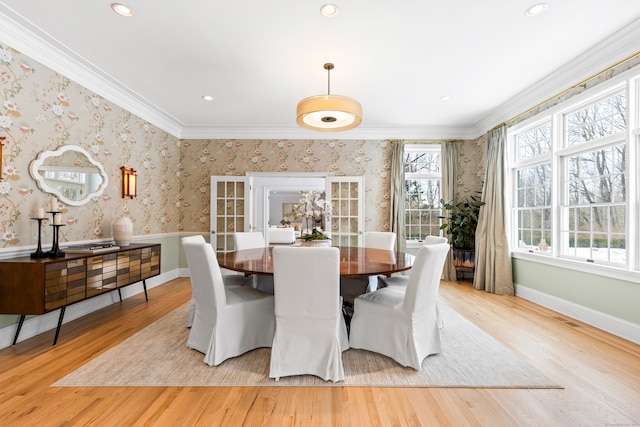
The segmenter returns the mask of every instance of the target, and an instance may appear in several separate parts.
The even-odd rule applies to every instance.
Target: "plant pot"
[[[471,272],[474,271],[475,265],[475,250],[472,249],[468,250],[458,249],[452,248],[453,256],[453,263],[456,270],[461,271],[467,271]]]
[[[327,247],[331,246],[330,242],[332,241],[327,239],[328,240],[311,240],[307,241],[303,240],[301,242],[301,246],[306,247]]]
[[[124,247],[129,246],[132,238],[133,232],[133,225],[131,221],[128,217],[122,217],[114,220],[112,224],[112,231],[113,237],[115,242],[117,246]]]

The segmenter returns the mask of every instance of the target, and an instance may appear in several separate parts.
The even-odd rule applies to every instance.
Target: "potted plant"
[[[324,233],[321,229],[317,228],[313,228],[312,233],[304,234],[300,237],[305,246],[330,246],[329,243],[331,238]]]
[[[325,216],[330,214],[330,203],[326,202],[324,198],[324,192],[312,191],[305,193],[298,203],[294,205],[295,216],[304,219],[303,224],[303,229],[301,235],[301,239],[304,246],[329,246],[330,240],[329,236],[324,233],[320,225],[321,225]]]
[[[475,196],[471,196],[458,202],[441,200],[441,204],[444,211],[447,211],[447,215],[439,217],[447,221],[439,227],[451,236],[451,245],[453,249],[453,261],[457,271],[473,271],[475,264],[475,235],[478,222],[478,217],[480,209],[485,203],[481,201]]]

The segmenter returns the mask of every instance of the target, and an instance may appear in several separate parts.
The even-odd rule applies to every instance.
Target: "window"
[[[509,130],[508,135],[512,193],[512,248],[515,253],[532,253],[546,256],[550,259],[565,259],[621,268],[634,271],[640,270],[640,263],[628,255],[638,253],[637,227],[632,226],[639,216],[638,173],[630,174],[630,170],[637,171],[640,167],[640,159],[634,144],[639,138],[628,130],[638,128],[640,120],[637,116],[630,116],[629,111],[638,111],[638,106],[630,107],[628,94],[637,90],[637,75],[634,79],[612,82],[596,93],[583,93],[570,103],[566,102]]]
[[[517,247],[535,251],[547,252],[550,245],[553,241],[551,234],[551,121],[546,121],[516,135],[516,156],[518,160],[515,169],[515,181],[516,205],[514,209],[517,219]]]
[[[420,241],[429,235],[440,235],[441,195],[441,160],[439,143],[429,145],[409,145],[405,147],[404,161],[405,183],[405,198],[404,202],[405,214],[406,240]]]

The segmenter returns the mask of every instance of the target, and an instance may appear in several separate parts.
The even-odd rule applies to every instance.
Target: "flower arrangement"
[[[324,198],[325,193],[317,191],[311,191],[303,193],[303,197],[294,206],[295,218],[305,218],[302,232],[301,239],[306,241],[319,240],[331,240],[322,230],[318,224],[322,224],[323,219],[328,217],[331,211],[330,207],[330,203],[326,202]]]

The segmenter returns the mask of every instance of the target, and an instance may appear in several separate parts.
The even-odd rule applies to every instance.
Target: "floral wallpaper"
[[[482,186],[485,179],[486,167],[486,135],[482,135],[474,140],[467,140],[462,142],[458,150],[458,167],[457,190],[458,198],[462,199],[471,196],[479,196],[478,192],[482,192]]]
[[[205,231],[209,230],[210,175],[243,175],[247,172],[327,172],[331,175],[340,176],[364,176],[365,190],[365,230],[389,230],[389,205],[391,142],[383,140],[188,140],[181,143],[181,154],[179,172],[181,179],[181,196],[176,206],[180,211],[181,223],[178,230]]]
[[[39,189],[29,173],[29,165],[42,150],[52,151],[64,145],[77,145],[87,150],[96,161],[102,164],[109,177],[109,185],[100,198],[95,198],[83,206],[61,206],[64,227],[60,228],[60,243],[111,237],[111,220],[124,215],[131,217],[136,235],[174,231],[178,222],[173,212],[168,213],[167,208],[177,197],[179,189],[173,171],[178,158],[179,141],[174,137],[6,45],[0,44],[0,136],[5,137],[2,149],[2,179],[0,183],[0,248],[12,248],[33,245],[37,242],[37,222],[30,219],[39,207],[47,207],[50,197]],[[123,164],[138,171],[138,198],[124,200],[121,195],[121,170]],[[50,227],[43,226],[43,245],[52,240]]]

